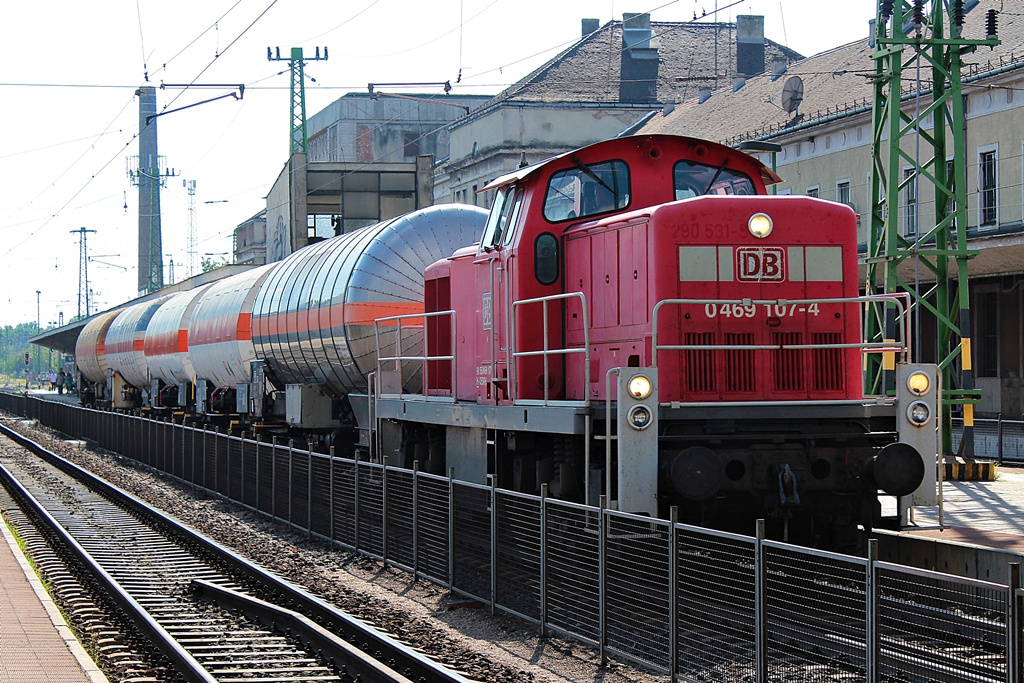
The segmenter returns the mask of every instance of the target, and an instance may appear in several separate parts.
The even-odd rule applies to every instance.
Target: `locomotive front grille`
[[[772,353],[772,378],[774,391],[785,392],[803,391],[805,386],[805,380],[803,358],[805,352],[795,349],[774,349]],[[798,332],[775,332],[773,336],[773,345],[798,345],[802,343],[802,334]]]
[[[815,391],[839,391],[843,389],[843,379],[845,375],[844,355],[840,348],[813,349],[813,383]],[[837,332],[817,332],[812,334],[812,343],[816,345],[823,344],[838,344],[842,342],[841,334]]]
[[[753,350],[730,350],[725,352],[726,392],[731,393],[750,393],[756,390],[755,356]],[[725,345],[754,345],[754,333],[725,333]]]
[[[686,391],[694,393],[707,393],[717,391],[717,385],[714,359],[716,352],[709,350],[692,349],[684,352],[685,372],[684,378]],[[715,343],[714,332],[686,332],[685,336],[684,345],[691,346],[707,346]]]
[[[842,332],[814,332],[786,331],[772,333],[770,342],[775,348],[768,350],[740,349],[688,349],[682,352],[682,375],[684,396],[693,399],[711,398],[745,400],[759,397],[763,398],[826,393],[833,394],[844,390],[847,358],[842,348],[813,349],[801,348],[778,348],[786,346],[841,344]],[[760,343],[753,332],[686,332],[683,341],[684,346],[751,346]]]

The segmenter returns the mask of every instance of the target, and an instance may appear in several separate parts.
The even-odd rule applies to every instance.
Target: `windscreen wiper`
[[[718,169],[703,193],[704,195],[708,194],[715,183],[721,175],[726,168],[728,163],[728,159],[725,159]]]

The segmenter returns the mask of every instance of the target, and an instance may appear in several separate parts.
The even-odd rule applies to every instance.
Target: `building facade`
[[[975,385],[983,392],[976,414],[1019,419],[1024,411],[1024,347],[1024,286],[1024,108],[1024,17],[1007,12],[999,14],[999,45],[992,49],[983,48],[964,56],[963,93],[966,144],[968,248],[978,252],[968,263]],[[721,91],[703,101],[692,98],[667,115],[651,118],[641,132],[686,134],[734,145],[750,140],[778,143],[782,151],[758,155],[768,165],[774,164],[783,180],[775,192],[812,195],[849,204],[858,212],[863,255],[867,252],[871,206],[873,62],[871,41],[867,38],[789,65],[785,73],[753,77],[736,91]],[[934,224],[935,194],[932,184],[915,171],[927,162],[911,135],[901,142],[900,187],[897,211],[900,234],[911,244]],[[1001,2],[987,0],[968,4],[963,34],[968,38],[985,38],[987,10],[1000,10]],[[920,360],[935,361],[934,327],[926,319],[918,332],[925,341]],[[925,111],[930,101],[926,90],[918,100],[913,90],[902,93],[904,112]],[[925,269],[915,274],[913,261],[901,264],[901,276],[926,288],[934,280]],[[785,94],[797,91],[803,90],[796,107],[789,112],[784,105]],[[925,136],[934,128],[932,117],[924,117]],[[889,136],[885,131],[880,146],[884,150]],[[930,69],[924,64],[921,71],[930,79]]]

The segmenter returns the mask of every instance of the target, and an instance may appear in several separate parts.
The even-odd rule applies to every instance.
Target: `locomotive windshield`
[[[624,208],[629,204],[630,188],[629,170],[626,163],[621,161],[604,162],[588,165],[575,158],[576,167],[554,173],[549,181],[544,207],[544,216],[548,221],[555,222],[590,216]]]
[[[739,195],[756,194],[756,189],[752,181],[747,175],[728,169],[726,165],[714,166],[683,160],[674,165],[674,181],[675,199],[679,200],[704,195]]]

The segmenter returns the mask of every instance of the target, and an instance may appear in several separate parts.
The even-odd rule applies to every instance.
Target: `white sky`
[[[707,11],[705,20],[733,21],[737,14],[764,15],[766,37],[809,55],[865,37],[876,5],[870,1],[768,0],[574,0],[347,0],[331,2],[297,2],[293,0],[104,0],[100,2],[53,0],[45,3],[7,2],[0,24],[0,325],[36,321],[38,297],[41,326],[75,316],[78,304],[79,250],[76,231],[82,227],[98,231],[88,235],[94,310],[112,307],[136,296],[137,189],[128,182],[126,157],[137,155],[138,103],[134,95],[148,69],[149,84],[246,84],[244,100],[223,99],[159,118],[159,152],[179,175],[169,179],[161,197],[164,264],[173,258],[175,282],[187,273],[188,196],[182,181],[196,180],[196,226],[199,255],[229,253],[233,228],[265,206],[264,198],[287,158],[290,118],[288,62],[268,62],[267,47],[280,47],[282,55],[301,45],[309,56],[316,46],[329,47],[329,61],[307,63],[307,117],[349,91],[365,91],[368,82],[456,82],[461,67],[462,79],[454,93],[497,93],[580,37],[580,19],[590,17],[606,22],[627,12],[650,12],[654,21],[686,21]],[[169,89],[157,90],[157,110],[176,108],[229,92],[231,88]]]

